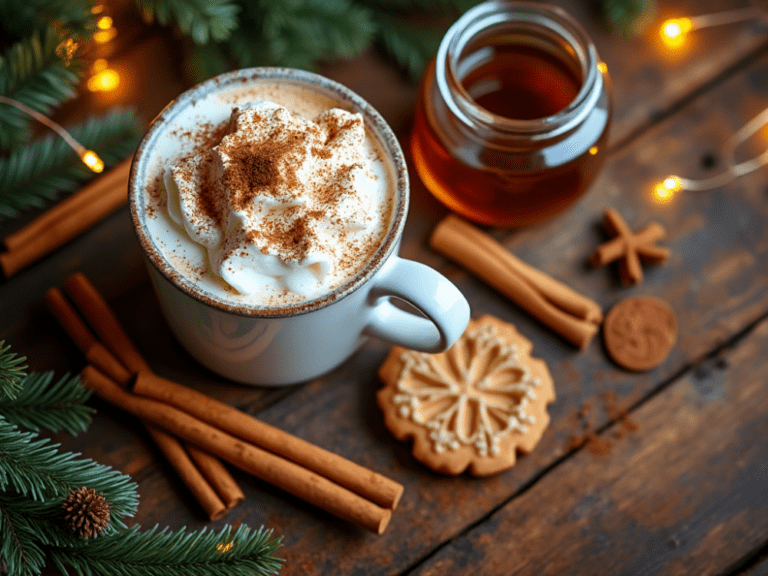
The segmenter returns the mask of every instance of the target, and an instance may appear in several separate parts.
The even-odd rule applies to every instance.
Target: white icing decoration
[[[410,351],[403,352],[400,357],[403,365],[393,402],[398,407],[400,415],[426,428],[434,450],[437,454],[471,445],[480,456],[496,455],[500,452],[499,443],[504,436],[514,432],[524,434],[536,419],[526,411],[530,401],[536,398],[535,389],[541,385],[540,379],[531,375],[527,367],[519,361],[517,346],[504,342],[493,325],[482,325],[470,330],[445,354],[450,368],[450,372],[431,355]],[[503,372],[512,375],[514,379],[497,377]]]

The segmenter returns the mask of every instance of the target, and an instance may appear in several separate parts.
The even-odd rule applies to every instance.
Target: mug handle
[[[369,295],[372,306],[364,333],[410,349],[430,353],[438,353],[449,349],[466,329],[470,315],[469,304],[459,289],[442,275],[426,265],[392,255],[375,276]],[[388,297],[401,299],[419,310],[426,318],[399,308],[392,303]]]

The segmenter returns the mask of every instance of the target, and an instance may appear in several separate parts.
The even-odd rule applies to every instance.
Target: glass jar
[[[538,222],[567,208],[583,194],[594,179],[604,161],[610,116],[610,89],[605,64],[599,60],[595,46],[580,25],[562,9],[542,3],[492,0],[470,9],[448,30],[422,79],[411,138],[412,155],[417,172],[428,189],[449,208],[471,220],[488,225],[514,227]]]

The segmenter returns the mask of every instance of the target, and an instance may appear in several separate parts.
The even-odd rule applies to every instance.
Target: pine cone
[[[108,525],[110,516],[110,511],[108,503],[102,494],[97,494],[94,489],[82,487],[71,490],[63,502],[63,508],[65,512],[65,523],[67,527],[80,537],[86,539],[100,534]]]

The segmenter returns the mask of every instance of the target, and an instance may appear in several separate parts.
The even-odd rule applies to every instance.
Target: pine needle
[[[254,530],[242,525],[234,531],[228,526],[218,531],[202,530],[194,533],[183,529],[174,532],[153,528],[145,532],[140,532],[138,527],[98,538],[81,547],[52,553],[54,563],[66,575],[68,566],[87,576],[105,574],[116,576],[146,576],[174,574],[183,574],[187,576],[248,576],[257,575],[264,576],[277,574],[283,560],[272,555],[281,543],[279,539],[270,540],[272,531],[262,528]]]
[[[0,217],[16,217],[22,210],[43,205],[45,200],[50,200],[62,193],[75,191],[85,182],[95,176],[80,160],[74,151],[58,136],[50,134],[35,142],[16,150],[8,156],[0,158]],[[73,137],[87,148],[96,151],[108,167],[112,166],[131,154],[135,149],[142,135],[142,123],[133,110],[116,107],[103,114],[89,116],[84,122],[68,128]]]
[[[66,31],[66,36],[78,41],[87,39],[96,27],[96,22],[99,16],[92,11],[93,4],[91,0],[26,0],[22,1],[14,0],[0,1],[0,25],[4,30],[8,38],[20,39],[31,35],[34,30],[43,29],[51,23],[55,23],[56,27]]]
[[[5,341],[0,341],[0,400],[16,398],[22,389],[22,381],[26,375],[25,371],[27,367],[24,363],[27,358],[21,357],[10,351],[10,345],[5,345]]]
[[[79,378],[65,376],[56,381],[52,372],[30,374],[21,381],[21,390],[12,402],[0,402],[0,414],[10,423],[27,430],[38,432],[42,429],[54,432],[65,431],[73,435],[86,430],[90,423],[94,410],[84,404],[90,396],[90,392],[81,385]]]
[[[411,24],[405,24],[380,14],[378,18],[379,27],[378,40],[384,48],[407,73],[413,79],[418,79],[429,61],[435,54],[446,29],[432,27],[428,28]]]
[[[0,417],[0,492],[14,491],[19,497],[42,502],[51,498],[63,498],[73,488],[86,486],[102,493],[109,503],[113,525],[123,526],[122,519],[134,515],[137,505],[136,486],[129,477],[88,459],[79,459],[77,454],[59,451],[59,445],[50,443],[49,439],[39,439],[35,433],[22,431]]]
[[[162,25],[174,24],[181,33],[192,38],[195,43],[204,44],[210,40],[217,41],[226,40],[238,24],[237,16],[241,7],[229,0],[135,0],[144,13],[144,19],[149,22],[156,21]]]
[[[43,32],[36,31],[29,37],[11,46],[0,58],[0,94],[22,103],[35,110],[47,115],[63,102],[75,96],[75,89],[80,77],[80,65],[74,60],[68,67],[55,52],[62,39],[61,33],[49,25]],[[11,149],[29,140],[31,119],[23,112],[5,104],[0,104],[0,150]]]

